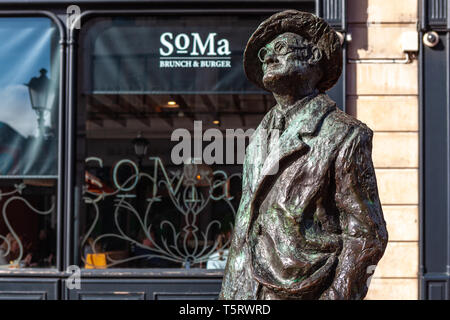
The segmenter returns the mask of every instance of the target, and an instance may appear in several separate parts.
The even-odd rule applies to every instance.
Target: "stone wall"
[[[348,112],[367,124],[374,131],[373,148],[373,158],[377,177],[379,192],[389,234],[389,241],[386,251],[375,272],[366,299],[418,299],[419,232],[418,217],[419,182],[418,165],[419,161],[418,76],[418,63],[416,58],[412,63],[404,64],[377,63],[373,64],[347,64],[347,104]],[[348,59],[399,59],[404,57],[401,44],[402,33],[417,30],[418,15],[417,10],[418,0],[347,0],[348,29],[352,36],[352,41],[348,45]]]

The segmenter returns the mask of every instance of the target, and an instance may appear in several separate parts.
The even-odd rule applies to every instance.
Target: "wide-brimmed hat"
[[[266,90],[262,81],[263,76],[262,63],[257,56],[260,49],[279,35],[288,32],[296,33],[310,41],[319,48],[322,54],[322,58],[320,63],[323,71],[323,77],[317,86],[320,91],[326,91],[332,87],[338,80],[342,71],[342,50],[340,40],[337,34],[322,18],[310,13],[293,10],[287,10],[273,15],[261,23],[248,41],[244,54],[244,70],[249,80]]]

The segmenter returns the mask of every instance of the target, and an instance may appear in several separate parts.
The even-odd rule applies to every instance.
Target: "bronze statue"
[[[248,78],[262,88],[272,92],[278,103],[266,115],[257,129],[247,150],[243,173],[243,192],[235,223],[233,237],[220,295],[220,299],[364,299],[368,289],[368,279],[384,252],[388,237],[379,198],[371,154],[373,133],[366,125],[341,111],[324,92],[333,86],[340,76],[342,68],[342,49],[336,32],[322,19],[310,13],[288,10],[274,15],[262,22],[249,40],[244,55],[244,67]],[[279,140],[272,140],[272,134],[279,131]]]

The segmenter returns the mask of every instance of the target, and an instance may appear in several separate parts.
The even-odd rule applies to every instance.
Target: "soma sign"
[[[201,37],[199,33],[190,33],[190,35],[183,33],[175,35],[170,32],[165,32],[160,37],[160,42],[162,47],[159,48],[159,52],[162,57],[167,57],[172,55],[175,53],[180,55],[185,54],[195,57],[208,56],[227,56],[231,54],[229,42],[227,39],[216,39],[217,33],[209,33],[207,37]]]
[[[83,87],[85,91],[118,92],[143,92],[150,94],[267,94],[247,79],[242,66],[243,53],[249,37],[261,19],[257,14],[238,18],[233,14],[216,16],[217,20],[213,25],[209,15],[199,16],[188,15],[184,16],[170,15],[164,16],[164,24],[158,19],[138,18],[139,23],[114,26],[114,31],[99,34],[94,43],[104,43],[105,45],[93,45],[90,53],[96,56],[92,63],[96,70],[93,74],[93,81],[84,82]],[[111,56],[110,48],[128,48],[122,53],[116,52]]]

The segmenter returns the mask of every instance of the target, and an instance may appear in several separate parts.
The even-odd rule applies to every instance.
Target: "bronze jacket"
[[[367,292],[367,280],[371,275],[371,266],[376,265],[383,255],[387,242],[387,232],[379,199],[375,174],[371,158],[372,142],[372,131],[364,124],[338,109],[333,101],[325,93],[320,93],[302,106],[295,108],[288,125],[280,137],[278,146],[265,155],[265,133],[272,131],[269,125],[273,116],[274,107],[265,117],[256,130],[247,150],[243,171],[243,192],[235,223],[231,246],[220,295],[220,299],[363,299]]]

